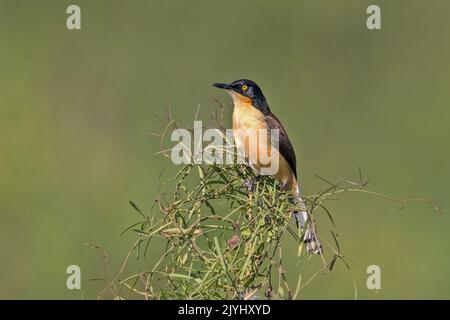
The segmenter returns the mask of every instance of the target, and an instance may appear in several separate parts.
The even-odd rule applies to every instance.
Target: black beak
[[[214,83],[213,86],[221,89],[232,90],[231,86],[229,84],[219,83]]]

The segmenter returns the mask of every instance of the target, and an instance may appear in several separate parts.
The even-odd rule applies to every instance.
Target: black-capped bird
[[[277,156],[278,163],[278,169],[273,176],[280,184],[284,188],[291,191],[294,201],[300,205],[300,211],[294,213],[295,219],[304,231],[304,241],[307,251],[313,254],[322,254],[322,247],[316,234],[315,222],[308,215],[306,206],[300,195],[299,187],[297,179],[296,160],[295,151],[283,126],[276,116],[272,113],[266,100],[260,88],[255,82],[245,79],[241,79],[228,84],[222,83],[214,83],[213,86],[218,88],[225,89],[231,95],[234,105],[233,115],[232,119],[235,144],[239,151],[243,153],[248,163],[249,159],[256,159],[256,161],[248,164],[258,173],[263,166],[268,166],[259,162],[259,154],[255,155],[250,153],[254,152],[258,153],[262,143],[267,143],[265,149]],[[253,131],[262,129],[268,131],[271,129],[278,130],[278,146],[272,148],[271,144],[272,139],[257,139],[257,144],[256,148],[249,147],[248,141],[242,141],[246,131]],[[240,131],[240,135],[235,133]]]

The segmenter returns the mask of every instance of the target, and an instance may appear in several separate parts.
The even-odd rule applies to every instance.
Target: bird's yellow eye
[[[245,91],[249,88],[248,87],[247,85],[242,85],[241,89],[243,90],[241,91]]]

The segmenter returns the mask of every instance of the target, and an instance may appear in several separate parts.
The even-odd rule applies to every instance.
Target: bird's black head
[[[257,108],[266,115],[270,111],[268,105],[264,96],[260,88],[254,81],[246,79],[240,79],[228,84],[222,83],[214,83],[213,86],[218,88],[225,89],[238,94],[237,97],[242,96],[242,100],[246,98],[250,100],[253,106]]]

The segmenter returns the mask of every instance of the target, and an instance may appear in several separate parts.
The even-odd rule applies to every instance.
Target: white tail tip
[[[306,229],[304,233],[303,242],[305,243],[306,249],[310,254],[323,254],[323,249],[317,235],[314,220],[307,223],[309,218],[306,211],[294,212],[294,218],[299,227],[303,228],[307,225]]]

